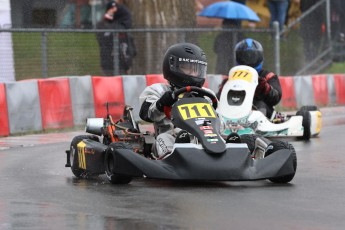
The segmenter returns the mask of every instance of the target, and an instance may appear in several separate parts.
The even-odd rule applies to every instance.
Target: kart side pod
[[[102,135],[102,128],[104,124],[104,118],[87,118],[87,120],[85,130],[88,133],[96,135]]]

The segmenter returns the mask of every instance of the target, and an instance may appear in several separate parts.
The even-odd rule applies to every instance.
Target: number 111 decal
[[[194,103],[190,104],[186,104],[179,106],[178,107],[179,111],[181,115],[184,120],[195,118],[208,117],[216,118],[214,111],[209,103]]]

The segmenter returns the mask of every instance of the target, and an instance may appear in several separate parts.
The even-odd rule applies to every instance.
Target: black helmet
[[[189,43],[180,43],[174,45],[169,48],[165,54],[163,62],[163,72],[164,78],[173,86],[180,87],[193,86],[202,87],[205,81],[206,74],[207,70],[207,65],[206,56],[203,50],[199,47],[193,44]]]
[[[257,41],[253,39],[248,38],[239,42],[235,47],[235,51],[236,61],[238,65],[247,65],[252,67],[258,71],[262,70],[263,58],[263,49],[261,44]]]

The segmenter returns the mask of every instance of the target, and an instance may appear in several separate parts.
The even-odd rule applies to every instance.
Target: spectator
[[[214,46],[214,51],[217,55],[216,69],[215,73],[217,74],[228,75],[228,73],[231,67],[235,65],[234,54],[233,56],[234,51],[234,47],[237,42],[237,41],[242,39],[242,33],[238,33],[237,31],[223,31],[219,33],[215,39]],[[224,19],[222,25],[223,29],[229,29],[231,28],[236,29],[240,29],[241,27],[241,21],[239,20]]]
[[[118,50],[119,66],[119,70],[114,70],[114,59],[115,55],[114,48],[114,40],[113,33],[109,32],[102,32],[97,34],[97,40],[99,44],[100,48],[101,67],[105,76],[112,76],[116,74],[127,74],[132,64],[132,60],[136,53],[134,44],[133,39],[129,34],[125,33],[118,33],[118,42],[119,46]],[[127,29],[131,28],[132,24],[132,17],[130,12],[128,8],[121,4],[119,4],[114,1],[110,1],[106,6],[106,11],[104,15],[102,20],[98,22],[96,28],[99,29]]]
[[[279,30],[281,31],[283,30],[289,5],[289,0],[267,0],[269,11],[271,15],[270,24],[271,29],[273,26],[273,22],[276,21],[279,23]]]
[[[336,41],[340,41],[344,42],[345,26],[343,22],[344,22],[345,18],[345,1],[343,0],[333,0],[329,3],[331,3],[331,25],[332,31],[331,29],[333,41],[334,40]]]
[[[325,19],[324,12],[323,8],[319,6],[315,10],[311,12],[302,19],[301,22],[300,34],[303,40],[304,44],[304,50],[305,58],[306,62],[310,62],[315,59],[318,55],[321,47],[323,35],[324,33],[323,31],[325,23],[324,24]],[[300,3],[300,9],[302,13],[307,13],[305,12],[318,2],[314,0],[294,0]]]

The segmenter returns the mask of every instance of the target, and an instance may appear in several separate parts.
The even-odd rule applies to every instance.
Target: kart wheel
[[[252,134],[244,134],[239,137],[241,137],[241,141],[242,143],[246,143],[251,154],[254,151],[255,147],[255,141],[258,137],[258,135]]]
[[[86,171],[84,169],[80,169],[79,166],[79,160],[78,156],[77,147],[78,143],[84,139],[94,140],[95,141],[99,142],[99,138],[97,136],[91,135],[80,135],[73,138],[70,147],[70,152],[69,157],[70,155],[71,169],[72,173],[78,178],[81,178],[82,174]]]
[[[297,155],[295,150],[293,146],[289,143],[285,141],[281,141],[277,140],[272,142],[268,145],[267,150],[265,154],[265,158],[266,157],[270,155],[279,150],[283,149],[287,149],[291,151],[292,151],[292,153],[293,161],[292,161],[294,172],[293,174],[281,177],[273,178],[269,179],[271,182],[276,183],[287,183],[291,181],[294,177],[297,169]]]
[[[114,173],[115,169],[115,163],[116,159],[115,154],[116,149],[128,149],[133,150],[132,146],[130,144],[121,142],[116,142],[111,144],[110,144],[105,155],[105,161],[104,166],[105,164],[105,173],[109,182],[113,184],[126,184],[130,183],[132,179],[130,176],[122,175]]]
[[[261,138],[263,141],[267,143],[267,144],[271,142],[271,141],[268,140],[268,139],[256,134],[243,134],[240,136],[241,138],[242,143],[246,143],[251,153],[253,153],[253,150],[254,152],[256,146],[255,143],[257,139],[257,138]]]
[[[309,140],[311,137],[311,116],[309,111],[307,110],[300,110],[298,111],[297,111],[296,115],[299,115],[303,117],[302,125],[304,129],[303,136],[300,138],[304,140]]]
[[[319,108],[317,106],[313,105],[308,105],[307,106],[303,106],[299,109],[301,110],[312,111],[319,111]]]

